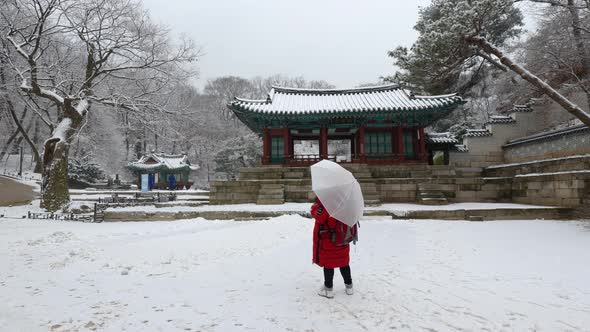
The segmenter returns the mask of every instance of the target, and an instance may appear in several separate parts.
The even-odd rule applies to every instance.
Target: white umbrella
[[[360,185],[350,172],[333,161],[323,160],[311,166],[312,189],[320,200],[331,216],[352,227],[360,218],[363,214],[364,208],[364,201]]]

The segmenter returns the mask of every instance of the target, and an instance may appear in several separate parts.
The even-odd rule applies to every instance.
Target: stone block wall
[[[590,196],[590,171],[575,171],[565,173],[551,174],[517,175],[514,179],[512,185],[512,200],[517,203],[557,206],[574,207],[580,207],[586,199]]]
[[[544,136],[510,144],[504,146],[504,158],[507,163],[514,163],[563,157],[568,156],[590,154],[590,129],[586,128],[586,130],[573,130],[569,133],[559,134],[552,135],[548,134]]]
[[[484,177],[511,177],[522,174],[548,173],[563,172],[585,170],[590,170],[590,154],[586,155],[583,155],[560,158],[548,159],[544,160],[503,165],[491,166],[484,169]]]
[[[363,188],[372,188],[371,193],[365,193],[382,203],[399,203],[416,202],[420,188],[427,187],[442,193],[449,202],[503,202],[572,207],[578,207],[590,200],[590,156],[580,156],[520,164],[491,166],[486,168],[458,168],[446,166],[416,166],[414,170],[405,166],[365,166],[365,175],[370,169],[370,173],[381,177],[364,177],[359,179]],[[273,184],[280,185],[284,190],[284,202],[312,202],[315,196],[311,190],[311,179],[305,177],[297,179],[288,178],[306,174],[304,169],[286,168],[281,171],[268,167],[269,174],[281,174],[282,178],[271,178],[277,175],[263,179],[228,181],[211,181],[210,204],[229,204],[256,203],[263,185],[267,187]],[[266,167],[259,170],[251,170],[245,173],[251,174],[258,173],[257,177],[264,178]],[[399,177],[387,177],[395,174]]]

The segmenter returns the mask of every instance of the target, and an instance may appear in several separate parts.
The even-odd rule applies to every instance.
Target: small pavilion
[[[132,172],[138,176],[138,183],[141,184],[141,174],[148,174],[149,178],[149,189],[165,189],[169,188],[169,176],[173,174],[175,182],[173,189],[177,189],[190,188],[193,183],[190,179],[190,172],[199,169],[198,165],[192,166],[186,154],[181,154],[177,155],[161,153],[150,152],[141,157],[138,161],[129,163],[128,167]]]
[[[394,84],[380,86],[349,89],[302,89],[279,87],[273,87],[266,98],[262,100],[253,100],[237,98],[227,105],[241,121],[263,138],[263,165],[307,166],[323,159],[327,159],[343,163],[389,164],[416,163],[428,163],[427,139],[424,129],[438,119],[445,116],[464,103],[463,99],[455,94],[432,96],[419,96]],[[297,142],[315,140],[319,148],[317,153],[296,154],[294,146]],[[338,158],[330,149],[330,141],[344,142],[349,152],[346,159]]]

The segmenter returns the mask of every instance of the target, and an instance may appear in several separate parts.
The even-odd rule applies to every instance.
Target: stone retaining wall
[[[518,203],[544,205],[574,207],[580,207],[590,195],[590,170],[588,171],[576,171],[560,173],[539,174],[525,175],[519,175],[513,178],[512,187],[512,198],[513,202]]]
[[[577,155],[590,154],[590,129],[586,128],[575,129],[558,132],[549,133],[542,135],[536,135],[529,138],[524,138],[514,142],[503,146],[505,163],[514,163],[563,157]]]
[[[512,177],[521,174],[544,173],[549,173],[582,170],[590,170],[590,154],[585,155],[580,155],[561,158],[549,159],[537,161],[502,165],[492,166],[485,168],[483,171],[485,177]]]
[[[486,168],[482,173],[482,168],[468,168],[436,167],[411,170],[402,167],[398,170],[384,168],[378,172],[371,168],[371,174],[391,174],[428,175],[424,176],[389,178],[385,177],[375,178],[368,176],[358,178],[362,188],[371,188],[374,192],[371,199],[377,199],[381,203],[395,203],[416,202],[420,187],[427,186],[443,194],[449,202],[510,202],[543,205],[573,207],[582,206],[590,197],[590,156],[581,156],[558,160],[551,160],[515,165],[494,166]],[[211,181],[210,204],[229,204],[256,203],[259,196],[262,184],[281,184],[284,188],[284,202],[311,202],[316,197],[311,190],[311,178],[300,179],[278,178],[278,174],[291,174],[293,170],[280,170],[272,169],[269,174],[275,174],[263,180]]]

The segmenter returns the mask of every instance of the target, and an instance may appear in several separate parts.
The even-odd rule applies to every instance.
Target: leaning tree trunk
[[[65,116],[56,127],[52,133],[52,137],[45,141],[43,155],[43,170],[42,193],[41,207],[53,212],[62,208],[68,204],[70,200],[68,182],[68,169],[69,147],[73,139],[75,133],[79,128],[82,122],[82,116],[72,108],[71,99],[65,99],[63,107]]]
[[[511,70],[536,87],[547,96],[560,105],[567,111],[579,119],[585,124],[590,127],[590,115],[577,105],[569,100],[538,77],[527,70],[523,67],[515,63],[503,53],[500,49],[488,42],[486,38],[477,36],[468,36],[464,38],[468,43],[476,46],[480,48],[485,52],[492,54],[499,58],[500,62]]]

